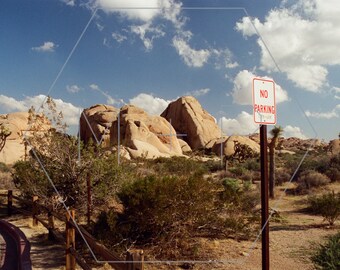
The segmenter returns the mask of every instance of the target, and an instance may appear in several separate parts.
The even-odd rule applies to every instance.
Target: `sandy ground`
[[[336,221],[336,226],[329,228],[321,217],[308,214],[303,211],[306,197],[284,195],[278,207],[281,218],[281,222],[270,222],[270,269],[278,270],[295,269],[307,270],[314,269],[310,259],[311,250],[324,241],[326,236],[334,234],[340,230],[340,221]],[[223,240],[204,240],[210,251],[212,248],[211,257],[225,262],[218,264],[212,264],[196,263],[187,269],[225,269],[238,270],[245,269],[250,270],[261,269],[261,238],[253,247],[254,239],[247,241],[237,241],[230,239]],[[33,269],[65,269],[65,250],[63,245],[52,243],[47,238],[47,231],[41,224],[37,227],[32,227],[32,219],[20,215],[16,215],[9,218],[5,217],[6,220],[17,226],[24,232],[31,244],[31,257],[33,265]],[[182,269],[175,265],[160,265],[146,264],[145,269]],[[329,189],[340,189],[339,184],[335,187],[329,187]],[[274,205],[277,201],[271,201],[270,204]]]

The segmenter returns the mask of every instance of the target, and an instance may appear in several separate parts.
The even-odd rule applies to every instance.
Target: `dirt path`
[[[36,270],[51,269],[64,269],[65,265],[65,250],[63,245],[57,244],[52,242],[47,239],[47,229],[40,225],[36,227],[32,227],[32,219],[21,215],[14,215],[11,217],[4,217],[3,219],[11,223],[21,229],[26,236],[29,241],[31,245],[31,252],[32,268]]]

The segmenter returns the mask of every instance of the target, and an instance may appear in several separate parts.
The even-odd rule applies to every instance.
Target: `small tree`
[[[11,135],[11,133],[7,127],[6,128],[4,124],[0,124],[0,153],[4,147],[6,143],[7,138]]]
[[[22,194],[27,196],[38,195],[42,203],[51,208],[56,209],[63,203],[67,206],[77,208],[80,213],[85,210],[86,202],[87,183],[91,182],[92,187],[96,197],[93,201],[105,204],[108,198],[114,196],[122,180],[128,175],[122,168],[118,166],[113,155],[107,156],[101,147],[90,143],[86,146],[78,142],[78,138],[65,133],[66,126],[63,122],[63,114],[56,111],[56,105],[52,99],[48,97],[47,102],[47,110],[48,120],[43,114],[37,114],[32,107],[29,112],[30,135],[25,139],[31,148],[30,155],[26,162],[19,162],[14,165],[14,180],[17,187],[21,190]],[[80,163],[78,156],[79,150],[82,158]],[[55,189],[60,193],[56,194]]]
[[[275,181],[275,149],[279,136],[282,134],[283,130],[281,126],[275,126],[270,132],[272,136],[271,142],[269,144],[269,170],[269,194],[270,198],[274,198],[275,197],[274,193]]]

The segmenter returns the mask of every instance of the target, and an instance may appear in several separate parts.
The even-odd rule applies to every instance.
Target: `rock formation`
[[[80,132],[81,138],[86,144],[91,138],[94,143],[101,142],[104,147],[110,146],[110,137],[109,130],[113,122],[117,120],[117,116],[119,109],[108,105],[98,104],[83,110],[80,120]]]
[[[174,155],[182,155],[182,150],[177,138],[175,130],[166,119],[159,116],[149,116],[144,110],[132,105],[126,105],[120,109],[120,144],[124,145],[133,158],[143,156],[147,158],[164,157]],[[110,141],[112,146],[117,145],[118,141],[118,119],[112,123],[110,130]]]
[[[260,147],[258,143],[245,136],[233,135],[232,136],[226,137],[216,140],[212,148],[212,151],[218,155],[220,155],[221,151],[221,143],[222,145],[222,153],[225,155],[229,156],[234,154],[234,148],[235,142],[237,142],[241,144],[249,146],[255,153],[259,153],[260,151]]]
[[[28,120],[29,114],[26,112],[17,112],[13,113],[5,114],[0,115],[0,124],[3,124],[11,133],[7,139],[4,147],[0,153],[0,162],[7,164],[12,164],[19,160],[23,160],[28,153],[29,149],[29,145],[25,147],[23,135],[30,136],[31,128],[33,128],[29,125]],[[50,124],[48,120],[44,117],[39,117],[41,123],[35,126],[41,131],[44,132],[50,128]]]
[[[200,104],[194,97],[188,96],[184,96],[169,104],[165,111],[160,115],[167,119],[173,126],[178,133],[186,134],[187,136],[180,138],[186,141],[193,150],[205,148],[208,142],[221,136],[221,132],[215,120],[208,112],[204,110]]]
[[[340,153],[340,139],[333,139],[335,140],[331,140],[329,143],[328,148],[331,153],[331,154],[335,155]]]

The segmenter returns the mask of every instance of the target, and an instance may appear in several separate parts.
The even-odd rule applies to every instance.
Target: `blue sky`
[[[277,113],[278,124],[284,127],[286,137],[318,138],[328,140],[338,137],[340,108],[340,51],[338,47],[340,43],[340,3],[336,1],[308,0],[302,1],[248,1],[218,0],[214,1],[134,0],[2,0],[0,6],[0,113],[26,110],[32,105],[39,107],[47,94],[53,97],[74,131],[81,109],[99,103],[109,104],[118,107],[131,102],[152,114],[160,114],[170,102],[184,95],[194,95],[206,110],[212,114],[222,126],[225,134],[248,134],[254,132],[258,126],[253,121],[251,100],[252,78],[256,76],[276,81]],[[192,9],[205,6],[205,9]]]

